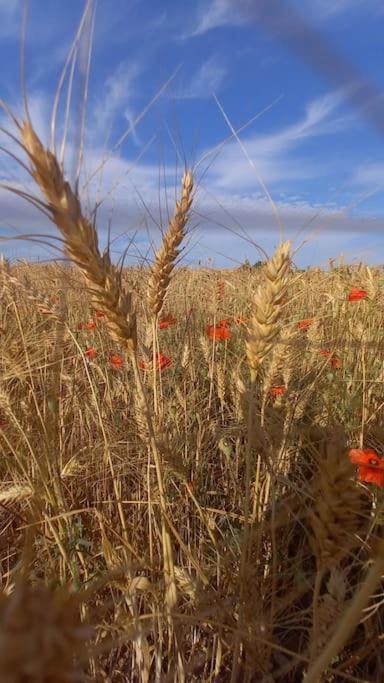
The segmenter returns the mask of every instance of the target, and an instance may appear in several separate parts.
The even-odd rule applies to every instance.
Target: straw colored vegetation
[[[384,344],[383,340],[384,276],[382,269],[343,266],[299,272],[292,265],[292,246],[285,241],[260,268],[219,271],[180,269],[177,261],[193,210],[195,187],[192,171],[184,172],[176,205],[152,266],[119,270],[98,246],[97,229],[52,151],[45,148],[29,122],[16,122],[17,133],[36,192],[34,201],[57,227],[69,264],[34,265],[2,263],[0,327],[0,676],[3,683],[41,683],[92,680],[118,682],[208,681],[251,682],[379,681],[384,679],[382,605],[383,601],[384,547],[382,542],[384,467]]]
[[[57,222],[85,279],[73,265],[2,266],[0,430],[1,466],[1,537],[0,666],[4,681],[70,681],[75,676],[107,681],[217,681],[379,680],[382,676],[381,645],[382,487],[362,482],[348,456],[349,448],[370,448],[380,456],[383,449],[383,272],[361,267],[297,273],[289,263],[290,245],[281,245],[270,263],[256,270],[211,271],[175,269],[171,280],[156,275],[157,264],[168,259],[166,241],[152,271],[128,268],[120,275],[106,259],[100,263],[94,234],[71,233],[65,216]],[[164,300],[160,319],[152,304],[157,281]],[[370,295],[348,301],[352,287],[358,286]],[[337,648],[327,656],[327,648],[334,640]],[[82,209],[75,203],[78,222]],[[155,333],[148,351],[149,332]]]

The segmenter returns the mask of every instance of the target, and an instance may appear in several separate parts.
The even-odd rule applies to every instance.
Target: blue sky
[[[166,225],[185,163],[196,166],[197,192],[183,263],[234,267],[247,258],[252,262],[260,258],[253,241],[270,253],[280,239],[280,229],[300,247],[295,263],[327,265],[328,259],[343,253],[346,260],[383,264],[384,190],[384,83],[382,35],[384,26],[384,7],[381,0],[285,0],[288,22],[274,23],[274,32],[253,11],[253,0],[200,0],[188,3],[174,0],[97,0],[85,132],[85,162],[81,178],[83,206],[91,208],[96,200],[103,200],[98,213],[98,228],[103,243],[109,227],[116,258],[134,235],[127,261],[150,257],[161,233],[157,224]],[[31,117],[45,143],[49,144],[51,111],[56,85],[82,13],[83,3],[78,0],[29,0],[26,45],[26,81]],[[22,117],[19,58],[22,3],[18,0],[0,0],[0,96]],[[1,190],[1,234],[9,238],[28,233],[58,234],[33,208]],[[69,179],[75,176],[87,40],[85,33],[80,43],[74,82],[70,123],[65,148],[65,168]],[[312,33],[306,44],[311,52],[318,34],[329,51],[336,49],[348,66],[334,63],[326,75],[321,66],[327,56],[299,55],[294,49],[300,42],[293,33],[303,20]],[[10,257],[44,258],[53,253],[45,247],[10,239],[2,244],[3,252]],[[29,177],[4,154],[0,155],[1,181],[31,190]],[[64,128],[65,90],[57,122],[58,150]],[[143,117],[139,115],[161,90],[153,105]],[[115,145],[128,128],[131,132],[120,146]],[[232,137],[230,126],[239,130],[240,142]],[[4,134],[0,144],[15,152]],[[2,126],[12,130],[4,114],[0,116]]]

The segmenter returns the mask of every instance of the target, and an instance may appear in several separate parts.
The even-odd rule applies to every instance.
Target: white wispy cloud
[[[223,62],[213,55],[201,65],[189,81],[188,85],[177,92],[178,99],[203,99],[211,96],[215,92],[219,92],[228,74],[227,68],[223,64]]]
[[[304,7],[309,12],[314,13],[315,18],[322,19],[330,19],[334,17],[356,9],[369,10],[382,10],[382,5],[381,0],[308,0]],[[303,8],[303,3],[295,0],[295,4],[300,8]]]
[[[114,71],[110,74],[106,80],[103,88],[101,88],[102,96],[94,104],[92,108],[92,116],[93,136],[97,138],[102,134],[105,138],[110,130],[115,121],[117,115],[123,116],[130,125],[132,125],[134,118],[132,111],[132,100],[134,99],[136,90],[135,85],[136,80],[142,72],[142,67],[137,63],[125,61],[120,63]],[[138,142],[134,128],[132,131],[133,139]]]
[[[261,196],[243,196],[217,192],[214,199],[201,192],[197,199],[191,221],[192,226],[196,225],[187,241],[185,263],[197,263],[211,257],[216,265],[221,264],[231,268],[247,259],[256,261],[259,256],[253,243],[259,243],[268,253],[272,253],[279,239],[278,225],[267,201]],[[304,240],[308,240],[296,261],[300,264],[314,263],[327,265],[329,255],[335,257],[342,252],[350,259],[361,257],[363,247],[368,250],[370,243],[382,235],[384,221],[362,216],[351,216],[347,213],[325,205],[321,209],[303,201],[277,202],[278,213],[285,232],[285,238],[295,238],[296,247]],[[167,217],[165,197],[160,197],[164,213],[160,217],[156,185],[156,169],[150,165],[137,169],[132,178],[132,184],[123,181],[115,194],[113,202],[106,202],[99,211],[97,223],[101,247],[105,244],[108,224],[111,220],[111,239],[124,235],[135,235],[134,246],[129,252],[127,262],[136,262],[139,254],[151,256],[151,245],[160,243],[161,234],[155,222],[166,224]],[[1,199],[3,222],[12,227],[5,233],[11,237],[23,233],[36,233],[57,234],[57,230],[32,207],[8,194],[2,192]],[[31,254],[31,245],[10,240],[0,244],[0,250],[7,254]],[[115,244],[116,255],[122,252],[127,240],[122,238]],[[145,199],[145,209],[135,192],[136,183]],[[174,201],[174,194],[169,191],[168,202],[171,211]],[[119,173],[122,169],[122,161],[116,160]],[[375,254],[371,254],[369,262],[375,262]],[[109,173],[109,180],[113,179],[114,170]],[[376,263],[382,254],[376,253]],[[297,235],[299,228],[303,228],[301,235]],[[55,252],[51,250],[51,257],[55,256]]]
[[[329,169],[325,159],[317,159],[315,165],[311,159],[307,160],[296,153],[295,157],[292,153],[306,140],[323,135],[329,135],[342,129],[346,122],[339,118],[331,118],[343,100],[341,91],[335,91],[313,100],[307,104],[303,117],[294,124],[282,128],[273,133],[246,135],[241,136],[247,152],[267,185],[304,179],[326,174]],[[224,147],[210,172],[216,187],[228,190],[241,191],[257,185],[255,176],[238,143],[234,141]]]
[[[380,162],[368,163],[358,166],[353,173],[351,179],[351,184],[360,188],[363,190],[369,190],[376,191],[380,189],[384,189],[384,161]]]
[[[241,4],[236,0],[202,0],[198,6],[196,16],[191,29],[182,37],[192,37],[200,35],[214,29],[226,26],[239,26],[248,23],[247,13],[241,12]],[[288,0],[292,7],[307,14],[312,19],[319,21],[331,19],[338,15],[342,15],[353,10],[368,10],[383,13],[384,9],[382,0],[308,0],[304,3],[300,0]]]
[[[340,229],[338,225],[334,224],[327,230],[323,230],[320,234],[309,237],[307,241],[296,240],[295,247],[301,247],[295,257],[295,263],[299,266],[315,265],[323,267],[328,267],[330,257],[337,259],[342,253],[347,263],[362,261],[375,265],[381,263],[382,246],[379,242],[379,234],[373,235],[367,231],[363,244],[360,234],[351,233],[348,228]],[[202,233],[195,239],[196,245],[187,262],[195,264],[199,262],[206,264],[208,258],[212,259],[214,266],[235,267],[247,260],[253,263],[262,258],[256,246],[258,244],[266,251],[268,255],[272,255],[279,241],[278,231],[259,226],[251,231],[250,235],[253,242],[242,239],[230,232],[220,231],[220,238],[214,231]],[[285,232],[285,237],[289,238],[296,235],[292,229]],[[297,214],[297,219],[300,220],[301,216]]]
[[[192,234],[192,242],[198,243],[187,256],[188,262],[197,262],[209,253],[216,261],[230,266],[245,259],[254,248],[250,243],[231,233],[241,231],[240,225],[255,240],[271,251],[278,238],[278,227],[271,206],[257,189],[257,183],[237,143],[233,142],[226,146],[199,190],[191,224],[199,226]],[[91,212],[95,200],[105,199],[98,213],[98,226],[103,246],[111,218],[112,237],[128,232],[132,235],[137,230],[133,258],[137,258],[137,248],[145,255],[152,240],[158,241],[161,235],[155,223],[167,224],[167,204],[171,212],[178,188],[175,184],[175,167],[165,167],[164,172],[169,192],[159,195],[158,185],[159,171],[157,163],[142,161],[132,167],[132,159],[112,153],[102,172],[102,188],[99,192],[99,177],[95,178],[91,189],[87,188],[83,196],[84,207]],[[297,149],[303,140],[328,133],[337,128],[334,117],[342,98],[338,91],[310,101],[299,120],[270,134],[242,136],[246,146],[266,182],[275,186],[279,183],[288,189],[293,180],[327,173],[327,162],[309,159],[305,162],[297,156]],[[353,217],[326,203],[322,208],[293,194],[276,202],[280,220],[289,237],[302,227],[304,237],[316,229],[327,236],[324,258],[331,253],[335,256],[341,251],[356,255],[358,251],[357,242],[361,233],[380,234],[383,228],[382,222],[369,217]],[[10,236],[19,233],[58,233],[33,207],[3,191],[0,198],[2,209],[2,225],[6,227],[5,234]],[[47,110],[44,98],[34,95],[31,105],[40,130],[44,132],[47,126]],[[104,150],[100,139],[98,144],[91,146],[85,155],[88,171],[99,167],[104,157]],[[12,180],[23,185],[26,190],[35,193],[36,189],[25,174],[19,170]],[[322,259],[317,240],[311,255],[307,250],[302,257],[307,262],[318,262]],[[0,244],[0,251],[10,254],[22,251],[20,243],[8,242]],[[113,80],[109,88],[115,99],[115,106],[119,111],[124,100]],[[105,112],[100,109],[99,120],[105,122],[117,110],[113,107]],[[6,162],[1,169],[3,180],[8,179]],[[371,168],[369,172],[379,174],[380,168]],[[68,142],[68,155],[71,156],[71,142]],[[360,170],[360,184],[364,178],[363,170]],[[117,243],[123,251],[124,239]],[[25,246],[29,255],[31,246]],[[224,256],[215,255],[219,250]]]
[[[238,10],[235,3],[230,0],[204,0],[199,3],[196,16],[190,31],[186,32],[183,37],[191,37],[201,35],[216,28],[231,25],[240,25],[245,22],[245,18]]]

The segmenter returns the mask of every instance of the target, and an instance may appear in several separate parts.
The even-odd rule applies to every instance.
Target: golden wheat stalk
[[[176,260],[179,254],[179,248],[186,233],[186,227],[189,217],[193,198],[192,194],[193,190],[193,177],[191,171],[187,171],[183,174],[181,197],[176,203],[174,214],[169,223],[168,228],[163,237],[162,244],[155,256],[155,261],[151,269],[151,274],[148,286],[148,299],[150,312],[154,316],[158,315],[162,309],[170,282],[172,272],[175,266]]]
[[[256,435],[255,410],[255,388],[256,380],[260,366],[272,347],[280,331],[280,320],[282,309],[282,300],[286,291],[291,261],[290,254],[291,242],[286,242],[279,245],[274,255],[267,263],[264,268],[263,279],[256,292],[253,311],[248,327],[246,342],[246,353],[250,370],[252,384],[250,393],[247,397],[247,442],[245,456],[244,528],[241,549],[239,576],[240,590],[238,630],[235,640],[234,652],[232,660],[232,681],[237,681],[241,646],[241,638],[240,634],[246,623],[246,599],[247,581],[246,570],[248,562],[250,545],[250,517],[252,450]],[[256,471],[254,487],[255,493],[255,510],[260,502],[260,470],[261,462],[259,454]]]
[[[83,216],[80,200],[64,177],[63,172],[54,154],[44,147],[29,122],[23,122],[20,128],[23,144],[30,161],[32,175],[47,200],[46,210],[63,235],[67,254],[83,273],[92,297],[94,307],[105,312],[110,336],[127,348],[131,360],[139,402],[148,427],[149,441],[156,468],[162,517],[162,537],[165,583],[166,587],[166,603],[170,623],[170,614],[177,601],[177,593],[172,546],[169,531],[169,521],[163,477],[161,456],[136,357],[137,338],[136,319],[132,305],[131,294],[124,290],[121,275],[111,262],[108,250],[102,256],[99,250],[97,233],[93,224]],[[184,178],[185,193],[178,204],[173,222],[171,222],[170,235],[166,241],[169,246],[169,253],[176,254],[180,240],[180,227],[189,202],[192,185],[192,176],[187,173]]]

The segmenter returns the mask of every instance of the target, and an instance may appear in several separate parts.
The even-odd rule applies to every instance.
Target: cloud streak
[[[138,78],[142,73],[143,69],[138,63],[122,61],[108,77],[102,89],[102,97],[95,102],[92,108],[92,124],[91,129],[93,133],[92,137],[96,140],[100,140],[100,136],[105,137],[106,133],[110,132],[117,115],[123,115],[126,120],[131,126],[134,120],[134,116],[132,112],[132,104],[136,91],[136,82]],[[140,144],[135,131],[133,127],[132,133],[134,141],[138,144]]]
[[[186,87],[182,88],[178,91],[176,96],[180,99],[204,99],[212,96],[213,93],[219,92],[228,74],[227,68],[223,64],[223,62],[213,55],[212,57],[203,62],[192,77]]]
[[[338,15],[341,15],[348,12],[349,13],[353,10],[365,9],[381,11],[379,10],[383,8],[381,2],[377,0],[308,0],[304,7],[302,2],[296,0],[293,4],[300,8],[304,8],[309,14],[314,15],[316,19],[325,20],[331,19]]]
[[[201,36],[209,31],[230,26],[243,26],[249,24],[249,19],[240,6],[248,3],[240,3],[236,0],[202,0],[198,6],[192,30],[184,34],[184,38]],[[327,21],[352,10],[367,10],[381,12],[383,11],[381,0],[306,0],[306,4],[300,0],[288,0],[284,4],[288,11],[293,8],[298,10],[317,22]]]
[[[192,30],[183,35],[186,37],[194,37],[202,35],[211,30],[229,25],[234,26],[244,24],[245,18],[236,8],[230,0],[217,0],[209,1],[205,0],[199,4],[196,18]]]
[[[270,206],[266,199],[258,195],[241,195],[215,192],[213,197],[200,190],[193,208],[191,222],[191,244],[196,244],[188,254],[187,262],[196,263],[208,254],[221,254],[221,263],[229,266],[235,262],[244,260],[249,253],[254,253],[253,239],[269,251],[273,250],[279,238],[278,227]],[[328,254],[336,255],[342,251],[358,256],[360,250],[369,248],[369,236],[382,239],[384,220],[367,216],[355,216],[331,206],[316,207],[307,202],[290,199],[277,202],[277,210],[287,238],[296,238],[296,244],[312,235],[310,244],[298,259],[298,263],[317,263]],[[113,200],[109,198],[98,211],[97,222],[101,245],[105,244],[108,227],[111,222],[111,237],[135,233],[135,246],[131,252],[131,261],[136,262],[138,251],[145,255],[153,240],[156,244],[162,238],[157,223],[165,226],[168,218],[166,204],[172,213],[174,202],[174,191],[168,193],[166,203],[164,193],[159,199],[163,210],[160,216],[156,185],[156,169],[150,165],[143,165],[132,172],[131,182],[123,182],[114,193]],[[57,229],[53,226],[31,206],[8,193],[2,191],[1,198],[3,225],[8,226],[2,235],[11,238],[21,233],[58,235]],[[2,250],[6,255],[30,250],[30,246],[11,241],[2,243]],[[123,169],[124,163],[121,159],[113,159],[107,179],[110,184]],[[123,237],[118,243],[121,252],[127,240]],[[140,187],[140,197],[136,194],[135,186]],[[169,181],[172,172],[168,169]]]
[[[343,91],[335,91],[310,101],[305,108],[304,116],[296,122],[273,133],[247,135],[241,137],[247,152],[267,185],[288,185],[295,181],[317,177],[322,174],[326,175],[329,170],[329,166],[324,159],[317,159],[315,164],[304,156],[292,155],[308,140],[336,133],[346,129],[346,120],[334,116],[343,100]],[[256,177],[237,142],[233,140],[224,147],[209,174],[216,188],[239,191],[255,187]]]

